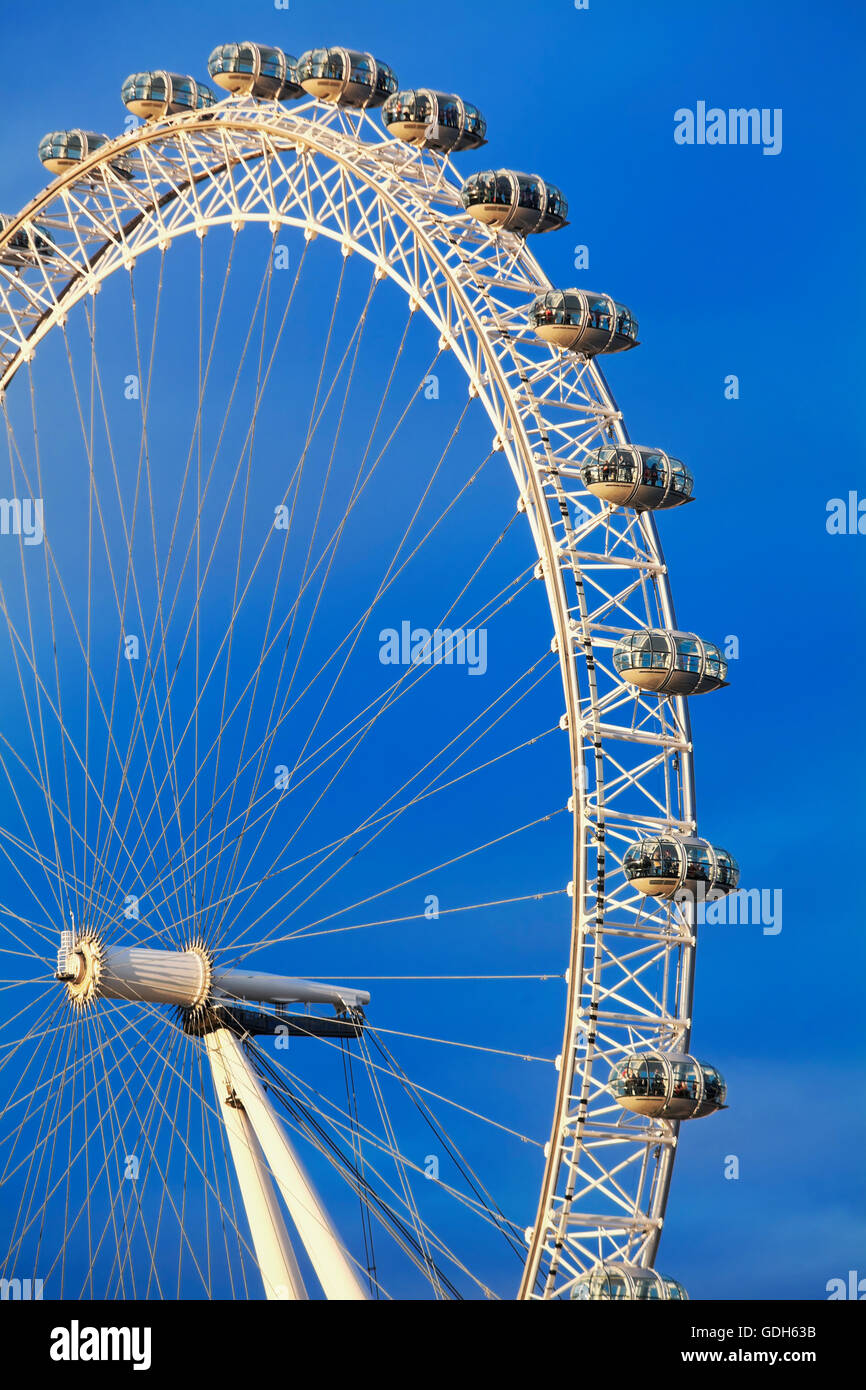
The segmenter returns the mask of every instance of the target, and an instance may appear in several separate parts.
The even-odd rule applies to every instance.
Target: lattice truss
[[[578,466],[601,443],[628,441],[623,421],[596,363],[537,342],[527,324],[528,302],[550,284],[520,236],[483,227],[463,213],[459,179],[447,157],[390,140],[368,115],[310,101],[286,108],[241,97],[225,100],[212,110],[133,130],[51,185],[5,230],[3,242],[45,227],[55,243],[51,256],[20,252],[17,265],[0,265],[0,391],[76,301],[96,293],[104,279],[181,235],[258,222],[335,240],[344,255],[360,254],[403,289],[411,305],[426,314],[465,370],[470,394],[481,398],[515,481],[538,551],[537,577],[546,584],[563,681],[564,715],[572,763],[574,854],[571,875],[573,918],[568,995],[557,1099],[537,1220],[530,1232],[523,1295],[565,1296],[577,1277],[601,1258],[653,1263],[664,1213],[679,1125],[624,1114],[605,1089],[612,1065],[633,1049],[689,1049],[694,933],[685,913],[631,891],[622,874],[622,853],[636,838],[662,831],[695,834],[690,727],[685,701],[636,692],[615,673],[611,657],[616,638],[639,627],[676,627],[664,561],[652,517],[612,508],[584,490]],[[132,161],[132,179],[112,171],[119,154]]]

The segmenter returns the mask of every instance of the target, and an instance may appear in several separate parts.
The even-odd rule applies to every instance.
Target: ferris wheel
[[[459,176],[454,158],[486,144],[486,121],[469,101],[431,89],[403,90],[384,62],[340,47],[292,55],[247,42],[217,47],[208,67],[224,98],[192,78],[158,70],[131,75],[121,92],[131,117],[118,138],[75,128],[45,134],[38,155],[54,178],[18,215],[0,218],[0,383],[6,456],[0,556],[4,689],[0,706],[0,961],[0,1277],[43,1281],[44,1297],[684,1298],[682,1285],[654,1269],[681,1123],[725,1106],[723,1076],[691,1051],[697,895],[737,888],[732,855],[698,836],[688,698],[724,687],[727,662],[712,641],[678,627],[654,513],[692,502],[692,472],[666,449],[633,444],[597,360],[637,346],[636,318],[610,294],[550,286],[528,239],[568,225],[565,196],[543,177],[497,168]]]

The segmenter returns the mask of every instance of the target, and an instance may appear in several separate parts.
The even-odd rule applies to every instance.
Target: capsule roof
[[[389,97],[382,108],[382,119],[387,130],[395,137],[426,148],[433,148],[445,151],[457,151],[468,148],[478,148],[486,143],[486,123],[479,109],[456,95],[424,89],[398,92]]]
[[[216,46],[208,60],[209,74],[218,85],[233,94],[247,94],[259,99],[284,100],[297,99],[303,95],[298,72],[298,59],[278,48],[243,41]]]
[[[566,349],[580,352],[587,356],[625,351],[638,345],[638,323],[628,308],[607,294],[572,288],[550,290],[536,297],[529,309],[529,321],[539,337]]]
[[[299,79],[304,90],[321,99],[349,106],[372,107],[380,106],[398,89],[399,83],[391,68],[370,54],[339,48],[321,48],[307,51],[298,60]]]
[[[171,73],[161,69],[131,74],[124,83],[122,89],[122,100],[133,113],[149,120],[183,112],[207,109],[215,104],[216,96],[208,86],[187,75]]]
[[[727,663],[718,646],[691,633],[658,629],[639,629],[620,638],[614,647],[613,662],[615,669],[628,682],[640,688],[667,695],[700,694],[726,685]]]
[[[622,1262],[609,1261],[598,1265],[574,1283],[570,1295],[571,1299],[604,1301],[609,1300],[688,1300],[688,1293],[680,1282],[651,1269]]]
[[[464,206],[470,214],[485,223],[502,229],[517,231],[524,235],[558,229],[567,225],[568,205],[561,191],[538,176],[505,169],[480,171],[471,175],[462,185],[461,198]]]

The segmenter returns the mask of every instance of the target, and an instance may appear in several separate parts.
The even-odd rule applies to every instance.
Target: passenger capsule
[[[644,1117],[680,1120],[703,1117],[726,1107],[726,1084],[717,1069],[685,1053],[630,1053],[613,1066],[607,1085],[619,1105],[633,1113]]]
[[[643,839],[630,846],[623,856],[623,871],[628,882],[638,891],[646,895],[670,899],[685,893],[694,895],[700,883],[706,892],[726,894],[736,888],[739,881],[739,868],[736,861],[728,851],[696,837],[683,837],[670,835]]]
[[[718,689],[726,685],[727,663],[716,645],[705,641],[694,634],[660,629],[642,629],[622,637],[613,648],[613,663],[616,671],[628,682],[642,689],[665,695],[694,695]]]
[[[693,475],[683,463],[662,451],[634,445],[604,445],[581,464],[580,473],[585,486],[592,494],[617,506],[633,508],[638,511],[669,509],[691,501],[694,484]]]
[[[537,176],[502,169],[481,171],[473,174],[462,185],[461,196],[464,207],[470,215],[489,225],[526,234],[546,232],[566,226],[568,206],[560,190]]]
[[[233,94],[242,94],[265,100],[294,100],[304,95],[298,75],[297,59],[279,49],[250,42],[222,44],[213,50],[208,61],[209,74],[218,85]]]
[[[51,172],[59,175],[83,161],[110,142],[108,135],[77,129],[49,132],[39,143],[38,154],[43,165]],[[110,161],[110,166],[115,173],[127,178],[132,177],[132,164],[128,158],[118,156]]]
[[[203,110],[216,104],[216,96],[210,88],[190,77],[159,70],[133,74],[128,77],[122,86],[122,99],[132,113],[146,120],[153,120],[183,112]]]
[[[367,53],[360,53],[341,48],[323,48],[311,50],[301,55],[298,64],[299,81],[306,92],[320,99],[354,107],[378,107],[399,89],[397,77],[388,66]]]
[[[16,230],[8,241],[0,245],[0,263],[16,267],[35,264],[42,257],[49,257],[57,253],[53,237],[46,228],[34,223],[25,223]],[[12,223],[16,220],[15,216],[0,214],[0,241]]]
[[[627,307],[613,300],[610,296],[573,288],[562,290],[550,290],[535,298],[529,310],[529,322],[538,337],[563,349],[579,352],[586,356],[616,353],[638,346],[638,324]]]
[[[575,1282],[570,1293],[571,1299],[600,1301],[615,1300],[688,1300],[688,1293],[679,1281],[662,1275],[655,1270],[630,1264],[611,1261],[598,1265]]]
[[[413,91],[398,92],[387,98],[382,111],[383,122],[389,134],[396,138],[422,147],[448,151],[478,148],[485,144],[486,123],[479,109],[455,95],[421,89]]]

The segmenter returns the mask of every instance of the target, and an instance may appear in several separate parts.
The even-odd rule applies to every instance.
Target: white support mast
[[[237,1135],[249,1133],[261,1151],[267,1167],[254,1161],[255,1150],[239,1138],[237,1144],[242,1150],[238,1174],[256,1251],[276,1241],[273,1219],[275,1195],[270,1180],[272,1176],[284,1200],[327,1299],[364,1300],[366,1295],[355,1267],[332,1226],[316,1192],[282,1126],[277,1119],[259,1081],[235,1036],[227,1028],[218,1028],[207,1035],[207,1051],[219,1097],[231,1096],[232,1106],[221,1105],[237,1166],[238,1156],[228,1115],[244,1117],[243,1131],[239,1126]],[[282,1258],[286,1271],[293,1265],[295,1277],[304,1290],[291,1250],[281,1246],[273,1251],[274,1271]],[[284,1281],[269,1274],[272,1283],[278,1285]],[[304,1293],[293,1291],[288,1297],[305,1297]],[[295,1290],[298,1286],[287,1278],[288,1287]]]
[[[263,1153],[247,1114],[233,1088],[217,1032],[205,1034],[205,1044],[213,1075],[220,1115],[224,1123],[266,1295],[269,1300],[306,1299],[307,1294]]]

